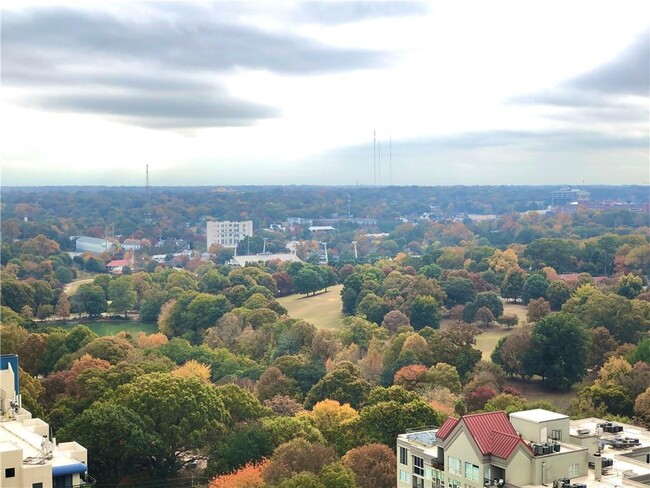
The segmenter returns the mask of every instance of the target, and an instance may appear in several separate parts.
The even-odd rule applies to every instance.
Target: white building
[[[490,412],[466,415],[459,418],[449,417],[440,428],[419,429],[399,435],[397,441],[397,488],[478,488],[485,487],[508,488],[578,488],[626,486],[644,488],[650,479],[650,434],[647,430],[628,424],[606,422],[595,418],[571,420],[568,416],[541,409],[511,413],[509,417],[505,412]]]
[[[207,223],[207,250],[215,243],[228,248],[235,248],[244,238],[253,236],[253,221],[212,221]]]
[[[55,439],[49,440],[49,425],[41,419],[33,418],[31,413],[21,407],[21,401],[19,392],[18,359],[17,355],[0,355],[0,487],[5,488],[28,488],[91,487],[95,482],[87,474],[87,449],[75,442],[56,443]]]
[[[265,263],[269,261],[276,260],[283,262],[304,262],[294,253],[271,254],[267,253],[268,254],[242,255],[233,257],[228,263],[231,266],[240,267],[244,267],[248,264]]]
[[[76,239],[76,252],[89,252],[99,254],[106,252],[112,252],[114,246],[112,242],[111,242],[106,239],[102,239],[84,236],[82,236]]]

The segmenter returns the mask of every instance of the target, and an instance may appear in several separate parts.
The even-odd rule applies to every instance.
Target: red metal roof
[[[504,459],[507,459],[520,442],[523,444],[530,449],[530,448],[519,436],[498,432],[492,432],[492,436],[491,455]]]
[[[444,440],[451,432],[458,423],[460,419],[452,417],[448,417],[447,419],[438,430],[436,433],[436,437]]]
[[[470,434],[474,439],[483,455],[487,455],[491,452],[492,442],[492,436],[493,432],[497,432],[517,436],[516,432],[509,420],[507,415],[502,411],[491,412],[467,415],[463,416],[461,420],[466,424]]]
[[[114,260],[110,262],[105,266],[109,267],[119,267],[128,266],[129,264],[129,260],[123,259],[121,260]]]

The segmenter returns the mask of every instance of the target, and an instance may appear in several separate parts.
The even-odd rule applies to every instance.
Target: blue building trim
[[[52,466],[52,476],[55,477],[69,475],[79,473],[84,473],[88,470],[86,464],[79,462],[75,463],[58,466]]]

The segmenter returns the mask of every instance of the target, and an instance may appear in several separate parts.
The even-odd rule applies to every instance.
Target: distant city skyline
[[[151,186],[308,184],[315,185],[469,185],[530,184],[541,185],[650,184],[650,7],[646,1],[568,2],[469,1],[447,2],[64,2],[7,0],[2,8],[2,185],[143,185],[148,163]],[[381,171],[375,172],[379,157],[373,145],[373,135],[381,146]]]

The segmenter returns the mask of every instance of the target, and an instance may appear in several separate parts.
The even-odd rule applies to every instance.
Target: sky
[[[147,164],[151,185],[381,185],[650,184],[650,1],[467,0],[415,2],[400,1],[148,2],[69,2],[4,0],[1,15],[2,97],[0,101],[2,185],[144,185]]]

